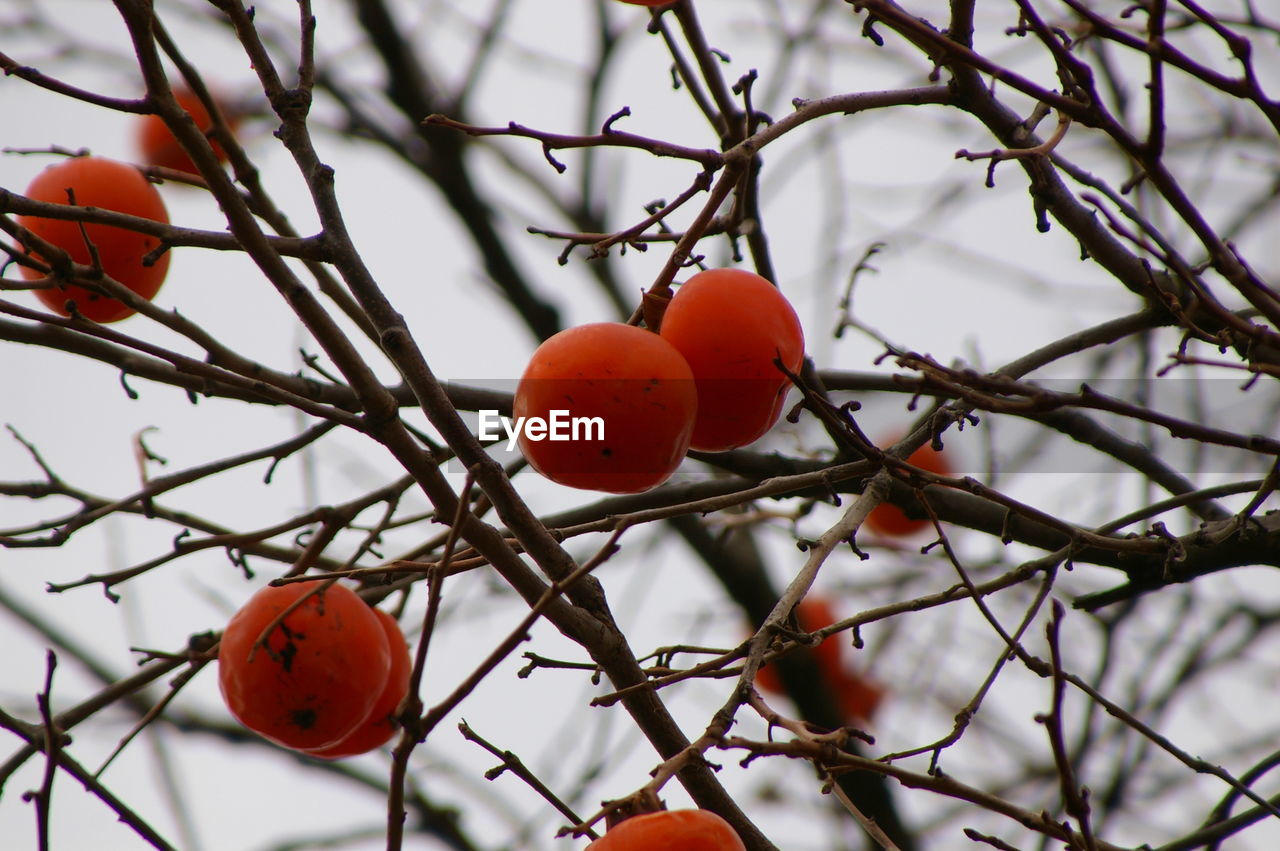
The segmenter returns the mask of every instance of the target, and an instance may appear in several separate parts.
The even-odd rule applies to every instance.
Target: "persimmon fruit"
[[[691,448],[704,451],[723,451],[748,445],[763,436],[779,418],[790,381],[775,361],[795,373],[801,368],[804,355],[803,328],[793,307],[779,289],[762,276],[736,268],[719,268],[699,272],[680,285],[667,306],[660,325],[660,333],[687,359],[698,387],[698,415],[691,440]]]
[[[516,424],[536,419],[546,423],[555,415],[568,424],[558,440],[548,431],[538,439],[526,429],[519,431],[519,447],[530,464],[547,478],[570,487],[616,493],[639,493],[661,484],[677,469],[687,451],[699,402],[693,376],[683,356],[663,338],[648,330],[615,322],[600,322],[569,328],[548,338],[534,352],[517,387],[512,407]]]
[[[845,670],[835,682],[837,703],[846,719],[857,722],[871,722],[886,695],[886,689],[879,683],[862,673]]]
[[[799,628],[806,632],[812,632],[823,628],[835,622],[836,618],[830,602],[823,597],[807,596],[796,605],[795,614]],[[809,649],[821,674],[829,679],[832,674],[841,672],[841,641],[834,634]],[[764,690],[778,694],[784,693],[784,689],[773,664],[765,664],[757,671],[756,684]]]
[[[384,690],[392,666],[387,632],[369,605],[347,587],[336,583],[318,590],[314,583],[292,583],[280,586],[268,586],[255,593],[230,620],[223,633],[219,651],[219,687],[228,708],[240,723],[271,741],[293,749],[312,751],[336,745],[367,719]]]
[[[876,505],[865,519],[865,527],[886,537],[910,537],[931,528],[933,524],[926,518],[909,517],[899,506],[886,501]],[[945,476],[953,475],[952,465],[948,456],[942,451],[934,449],[931,443],[926,443],[910,455],[907,462],[926,471]]]
[[[842,643],[837,636],[833,635],[810,649],[822,680],[832,692],[844,718],[859,722],[870,722],[885,697],[885,689],[867,675],[846,668],[843,662]],[[796,616],[799,627],[806,632],[814,632],[838,620],[828,599],[820,596],[807,596],[796,606]],[[785,691],[776,671],[776,664],[767,664],[757,671],[756,684],[760,689],[780,695]]]
[[[150,165],[163,167],[189,174],[198,174],[198,169],[188,153],[159,115],[150,114],[141,116],[137,126],[136,145],[142,161]],[[189,114],[198,129],[207,135],[213,126],[213,119],[204,103],[194,91],[184,87],[174,88],[174,97],[181,108]],[[218,98],[215,102],[228,128],[234,132],[237,122],[235,114],[225,106],[222,100]],[[211,146],[220,163],[227,160],[226,152],[217,140],[210,139]]]
[[[661,811],[631,817],[621,821],[588,846],[589,851],[704,851],[745,851],[745,845],[729,823],[714,813],[699,808]]]
[[[18,216],[18,223],[40,238],[66,252],[75,263],[92,266],[95,256],[103,273],[148,301],[154,298],[164,281],[171,256],[165,251],[148,264],[145,258],[162,245],[158,237],[114,226],[26,215]],[[168,224],[170,216],[157,189],[132,165],[97,156],[71,157],[44,169],[32,180],[25,193],[31,199],[49,203],[100,208]],[[136,312],[123,302],[85,287],[70,284],[35,290],[37,297],[51,310],[63,316],[72,315],[66,304],[73,302],[77,313],[100,324],[122,320]],[[21,274],[30,281],[44,277],[40,271],[20,266]],[[30,254],[43,260],[36,251]]]
[[[387,743],[398,729],[394,716],[395,711],[408,692],[413,661],[398,623],[389,613],[374,607],[373,612],[386,635],[390,657],[390,666],[385,686],[365,719],[339,741],[326,747],[307,751],[312,756],[333,760],[366,753]]]

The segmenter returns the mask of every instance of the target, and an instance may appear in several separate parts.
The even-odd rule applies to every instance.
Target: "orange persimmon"
[[[103,273],[148,301],[154,298],[166,277],[171,255],[163,251],[150,262],[146,259],[162,245],[158,236],[109,225],[27,215],[18,216],[18,223],[43,240],[65,251],[75,263],[88,266],[96,261]],[[158,191],[135,166],[101,157],[71,157],[46,168],[33,179],[25,193],[30,199],[55,204],[99,208],[168,224],[170,216]],[[35,290],[37,297],[50,309],[64,316],[70,316],[69,302],[81,316],[103,324],[123,319],[136,312],[123,302],[87,288],[68,284]],[[23,266],[20,273],[30,281],[44,277],[40,271]],[[40,260],[38,252],[29,252]]]
[[[811,649],[820,676],[827,688],[833,691],[842,715],[851,722],[870,722],[885,696],[885,689],[867,675],[846,668],[843,662],[843,643],[838,635],[832,635]],[[837,618],[829,601],[825,597],[811,596],[803,598],[795,609],[799,628],[807,632],[812,632],[834,623]],[[760,689],[777,694],[783,693],[784,689],[773,664],[762,666],[757,672],[756,684]]]
[[[560,332],[545,340],[533,354],[514,394],[513,419],[506,426],[517,433],[520,449],[533,467],[549,479],[572,487],[616,493],[633,493],[647,490],[665,481],[680,464],[687,451],[698,404],[693,375],[681,354],[660,336],[643,328],[612,322],[584,324]]]
[[[298,750],[317,750],[335,745],[366,720],[383,691],[392,666],[386,631],[369,605],[347,587],[336,583],[320,590],[312,583],[292,583],[280,586],[268,586],[255,593],[230,620],[222,635],[219,652],[219,686],[231,714],[248,728],[277,743]]]
[[[898,506],[887,501],[877,504],[865,519],[865,527],[884,536],[899,537],[908,537],[931,528],[931,523],[926,517],[910,517]],[[910,455],[907,462],[929,472],[945,476],[953,475],[952,467],[949,459],[944,452],[934,449],[931,443],[926,443]]]
[[[190,174],[197,174],[198,170],[190,156],[159,115],[149,114],[140,117],[136,137],[136,145],[142,161],[151,165],[163,167]],[[201,98],[187,87],[174,88],[174,97],[183,110],[187,112],[202,133],[208,134],[213,125],[213,119]],[[237,122],[236,114],[219,98],[216,103],[229,129],[234,132]],[[228,155],[217,140],[210,139],[211,147],[220,162],[225,162]]]
[[[661,319],[660,332],[688,361],[698,387],[698,413],[690,445],[695,450],[722,451],[748,445],[764,435],[779,418],[790,381],[775,361],[795,374],[802,366],[805,345],[802,326],[792,305],[770,281],[749,271],[729,267],[698,272],[678,287]]]
[[[398,623],[391,615],[381,609],[372,608],[387,638],[390,655],[390,666],[385,686],[365,719],[339,741],[327,747],[306,751],[313,756],[333,760],[365,753],[381,746],[390,740],[398,728],[393,714],[408,692],[413,661]]]
[[[796,605],[795,614],[799,628],[806,632],[812,632],[830,625],[837,619],[829,601],[823,597],[807,596]],[[808,650],[813,654],[819,671],[825,678],[841,671],[841,640],[834,634]],[[784,691],[773,664],[766,664],[757,671],[756,684],[763,690],[778,694]]]
[[[605,835],[588,846],[589,851],[694,851],[745,851],[745,845],[729,823],[719,816],[707,810],[694,809],[660,811],[627,818],[609,829]]]

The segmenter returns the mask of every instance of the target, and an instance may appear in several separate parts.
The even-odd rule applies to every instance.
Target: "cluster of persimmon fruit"
[[[398,729],[395,713],[408,692],[412,665],[409,649],[397,622],[389,613],[368,604],[345,584],[307,581],[265,587],[254,594],[231,618],[221,636],[218,654],[219,687],[228,709],[240,723],[278,745],[329,761],[365,753],[386,744]]]
[[[678,287],[654,329],[607,321],[574,327],[551,337],[536,350],[515,392],[514,417],[545,417],[559,408],[605,423],[599,440],[535,441],[522,432],[519,445],[532,466],[548,478],[568,486],[617,493],[638,493],[667,481],[690,449],[715,453],[745,446],[762,437],[779,419],[790,382],[787,373],[799,372],[804,355],[803,329],[794,309],[773,282],[740,268],[701,270]],[[325,760],[349,757],[382,747],[398,729],[394,714],[408,692],[412,660],[396,620],[340,583],[293,582],[261,589],[230,619],[219,644],[219,687],[229,710],[243,725],[279,745]],[[58,253],[115,281],[146,301],[154,299],[165,279],[170,259],[155,229],[135,229],[24,214],[17,221],[35,237],[26,253],[63,277]],[[169,215],[157,187],[134,165],[101,157],[69,157],[36,175],[25,194],[33,200],[113,211],[167,226]],[[595,851],[635,851],[657,847],[679,851],[738,851],[744,844],[725,820],[707,810],[652,812],[623,820],[590,846]],[[869,720],[884,697],[880,686],[842,666],[838,642],[829,639],[814,650],[820,671],[850,719]],[[128,318],[135,308],[90,286],[53,282],[34,293],[53,312],[106,324]],[[159,116],[148,115],[138,124],[137,147],[143,164],[194,174],[198,169]],[[886,535],[910,535],[927,525],[886,502],[870,513],[868,526]],[[818,599],[802,602],[796,613],[800,627],[811,632],[834,621],[828,603]],[[214,123],[203,101],[185,88],[174,94],[200,130],[207,133]],[[945,474],[946,460],[927,446],[909,459],[912,464]],[[764,667],[756,680],[765,690],[782,690],[771,666]],[[21,266],[28,281],[48,277],[42,269]],[[633,5],[657,7],[669,0],[620,0]],[[218,104],[229,129],[235,128],[235,114]]]
[[[70,219],[23,215],[17,219],[38,241],[63,252],[72,263],[90,267],[120,284],[145,301],[154,299],[166,278],[171,257],[157,234],[100,223],[84,223]],[[154,184],[133,164],[98,156],[74,156],[49,166],[35,176],[25,192],[28,198],[45,203],[93,208],[132,216],[164,226],[170,221],[165,202]],[[35,289],[36,296],[47,308],[62,316],[76,315],[100,323],[117,322],[136,313],[133,307],[94,288],[72,284],[55,283]],[[195,175],[197,167],[160,117],[153,114],[141,116],[137,125],[135,144],[141,163]],[[174,96],[202,132],[208,133],[214,122],[202,100],[189,89],[175,89]],[[56,255],[37,244],[25,246],[30,257],[48,266]],[[20,273],[32,282],[47,277],[45,270],[20,265]],[[229,130],[237,126],[236,112],[217,103]],[[215,142],[211,145],[220,160],[226,160],[225,150]]]
[[[788,372],[799,372],[804,356],[803,328],[792,305],[772,282],[750,271],[734,268],[700,270],[681,285],[666,304],[656,329],[616,322],[596,322],[569,328],[548,338],[533,353],[512,400],[515,418],[547,420],[554,411],[571,411],[571,419],[600,422],[601,428],[564,440],[532,439],[526,431],[519,433],[519,445],[529,464],[549,479],[572,487],[616,493],[638,493],[659,485],[670,477],[690,449],[716,453],[748,445],[764,435],[778,421],[790,383]]]

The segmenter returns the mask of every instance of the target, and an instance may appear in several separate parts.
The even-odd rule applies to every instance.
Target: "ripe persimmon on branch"
[[[1280,291],[1271,234],[1280,204],[1278,23],[1255,4],[1152,2],[1125,8],[1025,0],[1003,7],[862,0],[618,0],[246,3],[118,0],[67,17],[50,4],[0,5],[0,88],[18,116],[0,156],[0,422],[0,626],[10,667],[0,720],[12,748],[0,764],[0,834],[16,847],[634,848],[701,840],[717,848],[932,849],[967,841],[998,847],[1140,848],[1271,847],[1279,840],[1273,720],[1249,709],[1265,699],[1280,616]]]

